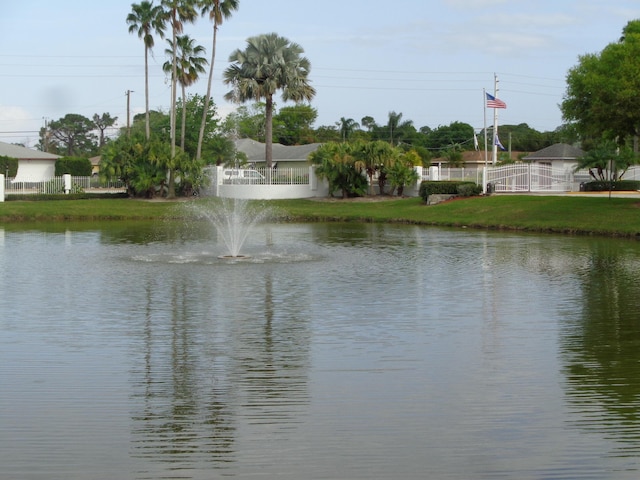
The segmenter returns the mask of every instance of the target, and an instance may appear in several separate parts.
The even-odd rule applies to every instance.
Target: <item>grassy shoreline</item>
[[[261,202],[277,208],[288,221],[347,221],[401,223],[454,227],[518,230],[522,231],[631,237],[640,236],[640,198],[560,196],[512,195],[496,195],[487,197],[464,198],[428,207],[420,198],[394,199],[361,199],[357,201],[327,200],[277,200]],[[0,202],[0,223],[123,220],[149,220],[185,217],[187,209],[181,208],[183,202],[151,201],[127,199],[91,199],[87,200],[18,201]],[[207,200],[198,199],[186,201],[203,202]]]

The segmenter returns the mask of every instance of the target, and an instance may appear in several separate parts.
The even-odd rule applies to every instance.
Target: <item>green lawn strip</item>
[[[640,234],[640,210],[635,199],[623,198],[593,198],[562,196],[511,196],[475,197],[451,201],[428,207],[419,199],[406,199],[394,201],[368,203],[364,202],[321,202],[304,200],[288,201],[279,205],[294,217],[298,216],[302,220],[346,220],[404,222],[431,225],[538,231],[566,233],[582,233],[633,236]]]
[[[0,221],[4,222],[15,221],[63,220],[115,220],[163,218],[175,208],[175,204],[171,202],[154,202],[124,199],[91,199],[87,200],[60,200],[27,202],[15,201],[0,203]]]
[[[275,207],[285,220],[300,221],[340,221],[395,222],[429,225],[521,230],[528,231],[634,236],[640,235],[640,208],[636,199],[599,197],[512,195],[496,195],[487,197],[475,197],[459,199],[428,207],[420,198],[398,199],[388,199],[384,201],[302,200],[279,200],[260,202]],[[132,220],[153,220],[188,217],[187,209],[182,208],[182,202],[169,202],[126,199],[90,199],[84,200],[36,201],[32,202],[14,201],[0,203],[0,222],[37,221]],[[208,200],[200,199],[189,201],[204,202]]]

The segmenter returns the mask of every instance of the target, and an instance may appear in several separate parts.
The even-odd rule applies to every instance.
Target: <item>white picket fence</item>
[[[424,180],[450,180],[473,181],[479,185],[490,184],[490,189],[494,192],[501,193],[534,192],[538,193],[551,192],[561,192],[580,191],[581,184],[594,180],[589,174],[588,170],[575,171],[569,168],[555,168],[549,165],[535,164],[526,164],[521,163],[501,166],[490,166],[486,168],[486,178],[484,178],[484,168],[462,168],[432,167],[431,172],[424,168],[422,178]],[[640,166],[632,166],[624,173],[623,180],[640,180]],[[435,173],[432,168],[436,168]]]
[[[405,188],[404,194],[414,196],[418,194],[420,181],[429,180],[460,180],[473,182],[497,193],[540,192],[560,192],[579,191],[582,184],[593,180],[588,171],[578,171],[537,164],[510,164],[510,165],[482,168],[415,167],[420,179],[416,184]],[[260,174],[245,181],[235,181],[233,175],[225,176],[226,169],[221,167],[213,167],[212,184],[205,189],[209,195],[251,198],[304,198],[328,195],[326,184],[317,178],[314,167],[287,168],[273,169],[269,172],[264,169],[252,169]],[[71,177],[70,185],[65,185],[64,177],[55,177],[43,182],[17,182],[12,178],[4,178],[4,194],[52,194],[90,192],[95,193],[114,193],[127,191],[122,181],[108,182],[101,182],[98,177]],[[622,177],[626,180],[640,180],[640,166],[635,166],[628,169]]]
[[[72,193],[88,192],[105,193],[114,193],[127,191],[122,181],[117,181],[101,182],[98,177],[86,176],[71,176],[71,187],[69,192],[65,192],[65,184],[63,176],[58,176],[42,182],[15,181],[15,179],[10,177],[5,178],[5,185],[4,183],[5,194],[49,194]]]

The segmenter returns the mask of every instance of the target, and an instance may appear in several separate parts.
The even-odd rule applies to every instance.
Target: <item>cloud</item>
[[[0,141],[8,143],[20,143],[29,146],[37,142],[39,128],[42,120],[34,119],[32,114],[22,107],[12,106],[0,105]]]

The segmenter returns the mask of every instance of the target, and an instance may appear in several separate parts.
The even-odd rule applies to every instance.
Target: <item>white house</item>
[[[321,143],[315,143],[303,145],[290,146],[286,146],[279,143],[272,143],[272,159],[274,166],[289,167],[301,167],[308,166],[308,155],[320,147]],[[265,167],[265,144],[251,139],[246,138],[240,139],[236,142],[236,147],[238,151],[244,153],[247,157],[248,162],[258,167]]]
[[[523,160],[542,165],[547,165],[559,170],[573,171],[577,164],[580,157],[584,156],[584,151],[577,147],[567,144],[561,143],[557,143],[530,154],[530,155],[523,157]]]
[[[49,180],[55,176],[55,162],[60,156],[11,144],[0,142],[0,156],[4,156],[12,158],[18,159],[18,169],[16,177],[13,182],[41,182]]]

